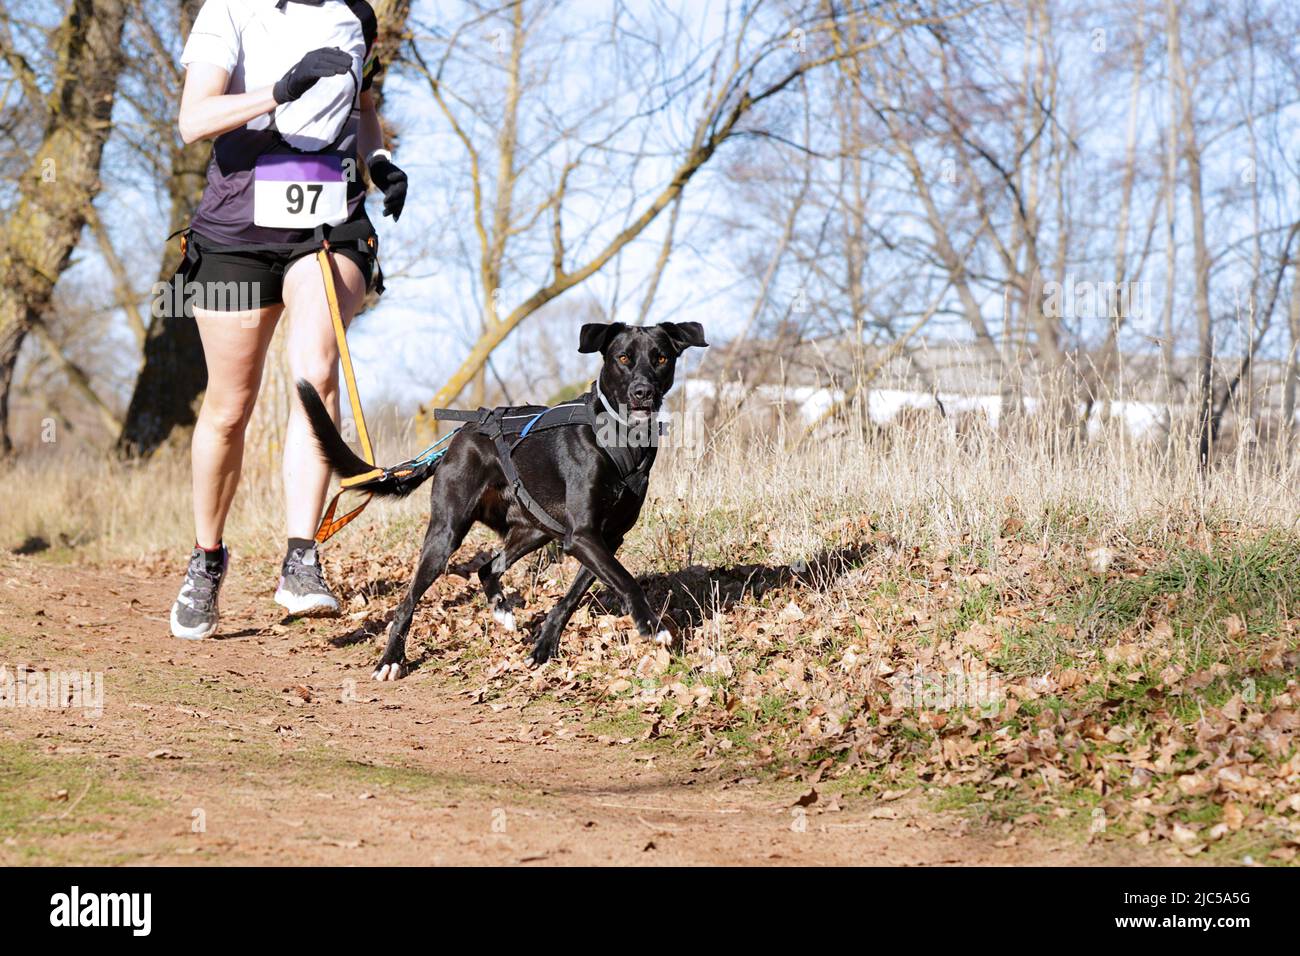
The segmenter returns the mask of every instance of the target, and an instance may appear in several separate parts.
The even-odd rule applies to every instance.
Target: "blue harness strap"
[[[535,423],[545,415],[549,409],[547,409],[537,413],[531,418],[521,431],[519,437],[522,438],[526,436]]]

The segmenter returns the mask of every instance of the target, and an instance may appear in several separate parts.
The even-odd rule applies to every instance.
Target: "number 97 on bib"
[[[337,155],[267,154],[258,159],[254,169],[254,224],[261,227],[291,229],[310,229],[322,224],[337,224],[347,219],[347,183],[342,166],[342,157]]]

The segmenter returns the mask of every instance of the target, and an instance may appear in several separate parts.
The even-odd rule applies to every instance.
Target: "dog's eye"
[[[626,354],[619,354],[617,358],[618,363],[625,366],[629,364],[630,360],[629,356]]]
[[[661,366],[667,364],[668,359],[666,355],[660,355],[657,360],[656,365]]]

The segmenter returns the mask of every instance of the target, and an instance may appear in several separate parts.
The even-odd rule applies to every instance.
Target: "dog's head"
[[[687,347],[707,347],[701,323],[692,322],[678,323],[666,322],[651,326],[636,327],[617,323],[587,323],[581,328],[579,350],[583,353],[602,353],[604,363],[598,380],[601,391],[613,406],[627,408],[630,419],[645,420],[659,410],[664,396],[673,384],[676,361]]]

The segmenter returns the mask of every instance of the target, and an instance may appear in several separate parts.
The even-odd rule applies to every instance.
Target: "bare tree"
[[[1210,454],[1213,387],[1214,338],[1210,308],[1210,280],[1211,258],[1207,243],[1203,191],[1202,162],[1193,103],[1192,81],[1188,76],[1182,50],[1180,14],[1176,0],[1166,0],[1166,25],[1171,75],[1171,91],[1177,95],[1178,122],[1177,126],[1188,183],[1193,241],[1194,281],[1194,305],[1197,327],[1197,451],[1202,467],[1208,463]]]
[[[476,378],[495,349],[521,324],[548,303],[596,275],[678,201],[687,185],[734,136],[801,77],[823,66],[866,51],[899,31],[948,18],[914,15],[909,4],[885,4],[871,14],[872,33],[839,50],[829,42],[832,22],[817,13],[815,5],[777,12],[760,4],[727,9],[728,32],[708,48],[700,48],[683,21],[674,20],[674,35],[655,39],[659,58],[635,77],[643,106],[631,117],[614,108],[621,101],[613,96],[578,114],[543,123],[540,136],[524,145],[516,134],[520,104],[531,91],[538,104],[546,97],[545,84],[525,89],[520,82],[530,36],[539,36],[549,12],[517,1],[501,11],[484,10],[456,29],[435,59],[426,41],[414,44],[413,56],[466,156],[466,188],[473,198],[472,226],[479,252],[475,280],[483,302],[482,330],[465,359],[431,401],[437,408],[449,404]],[[587,229],[575,243],[565,224],[576,217],[570,185],[589,178],[595,156],[607,161],[635,125],[649,124],[669,108],[681,109],[684,102],[695,108],[688,141],[673,151],[669,171],[645,200],[643,190],[632,191],[619,216],[603,212],[603,221],[621,221],[615,229]],[[491,108],[475,101],[468,89],[481,80],[477,53],[467,51],[461,35],[497,21],[498,14],[507,23],[495,33],[506,63],[496,71],[502,94]],[[501,304],[506,267],[537,252],[538,238],[551,247],[546,279],[531,286],[512,308]],[[549,170],[549,179],[530,203],[515,199],[522,153],[537,170]],[[621,195],[617,185],[588,183],[585,200],[605,209]],[[619,26],[636,15],[620,6],[612,18],[614,38],[630,46],[638,46],[633,30]],[[665,49],[688,50],[685,65],[663,60]],[[790,42],[790,32],[798,27],[808,52],[798,52]],[[495,179],[489,179],[488,148],[494,153]],[[866,11],[856,10],[851,16],[867,19]],[[469,65],[468,76],[456,71]]]
[[[143,360],[117,441],[118,453],[129,457],[149,455],[173,434],[184,441],[195,422],[202,393],[206,386],[206,370],[197,325],[180,311],[166,310],[148,324],[142,347]],[[184,80],[174,40],[186,39],[204,0],[175,0],[175,15],[180,29],[168,32],[172,42],[156,29],[154,17],[142,15],[137,22],[146,42],[146,52],[136,66],[156,80],[144,86],[157,94],[153,109],[145,113],[156,120],[150,132],[165,147],[159,170],[171,205],[167,223],[168,237],[186,227],[201,197],[211,144],[203,140],[186,144],[179,138],[174,121]],[[158,282],[169,282],[180,264],[180,244],[172,237],[164,244],[157,276]]]
[[[1300,430],[1296,422],[1297,404],[1297,394],[1300,389],[1300,259],[1293,259],[1291,263],[1292,269],[1292,287],[1289,302],[1289,320],[1290,342],[1286,357],[1283,388],[1283,419],[1285,426],[1294,438],[1295,433]]]
[[[19,350],[28,331],[44,316],[58,278],[67,267],[86,221],[86,209],[100,190],[99,164],[110,125],[118,76],[123,64],[121,38],[128,5],[127,0],[72,0],[55,37],[56,64],[49,95],[42,94],[39,80],[19,50],[5,42],[4,57],[21,80],[26,108],[39,112],[44,125],[41,142],[18,180],[19,198],[0,231],[0,454],[10,454],[13,448],[8,426],[9,396]]]

